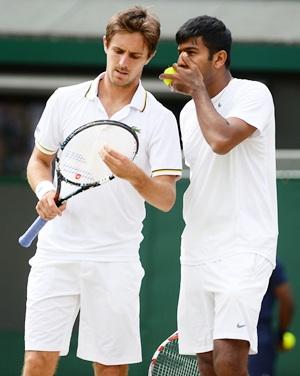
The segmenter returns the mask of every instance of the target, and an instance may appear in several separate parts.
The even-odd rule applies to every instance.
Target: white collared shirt
[[[145,217],[144,200],[127,181],[117,178],[99,187],[91,189],[72,198],[67,203],[67,207],[62,216],[48,222],[39,235],[37,255],[34,257],[34,261],[55,259],[103,261],[129,261],[138,259],[139,244],[143,238],[142,233],[142,222]],[[177,124],[175,116],[154,98],[152,94],[146,91],[140,83],[130,103],[114,114],[110,119],[123,122],[128,125],[138,129],[139,150],[134,162],[150,176],[169,175],[181,175],[181,154]],[[59,146],[72,131],[82,125],[92,121],[109,118],[98,96],[98,84],[105,72],[92,81],[86,82],[76,85],[57,89],[49,99],[35,132],[36,145],[43,153],[54,154],[58,150]]]
[[[185,162],[190,168],[190,184],[184,195],[183,208],[184,219],[186,224],[182,237],[182,246],[181,261],[185,264],[197,264],[211,260],[223,258],[236,253],[250,252],[261,254],[275,264],[278,229],[277,216],[275,149],[275,130],[274,107],[271,94],[266,86],[260,82],[238,79],[233,79],[216,97],[212,98],[212,103],[217,111],[225,118],[235,117],[243,120],[257,129],[252,135],[224,155],[214,153],[202,134],[198,121],[194,101],[189,101],[181,111],[180,122]]]

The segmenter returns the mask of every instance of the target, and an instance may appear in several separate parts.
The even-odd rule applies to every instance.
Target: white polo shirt
[[[194,102],[190,100],[181,112],[180,122],[185,160],[190,169],[190,184],[184,196],[183,213],[186,225],[182,237],[182,246],[181,261],[185,264],[198,264],[208,260],[213,260],[237,253],[245,252],[258,253],[266,257],[274,264],[276,251],[278,229],[277,222],[276,174],[275,159],[275,131],[274,108],[271,94],[264,84],[250,80],[232,79],[228,85],[215,97],[211,99],[215,108],[224,118],[235,117],[243,120],[258,129],[251,136],[242,142],[225,155],[219,155],[214,153],[204,138],[198,123]]]
[[[67,203],[67,207],[62,216],[49,221],[39,234],[38,249],[33,261],[62,259],[71,260],[112,261],[131,261],[139,259],[138,250],[142,237],[142,223],[145,217],[145,211],[144,200],[132,186],[127,181],[117,178],[110,182],[82,193],[70,199]],[[177,124],[175,116],[154,98],[152,94],[146,91],[140,83],[131,103],[113,115],[111,119],[123,122],[130,126],[138,128],[139,150],[134,162],[150,176],[169,175],[181,175],[181,154]],[[103,73],[93,81],[87,82],[72,86],[57,89],[49,99],[35,132],[36,146],[42,151],[49,154],[55,154],[60,144],[73,130],[90,121],[109,118],[97,95],[99,81],[105,73]]]

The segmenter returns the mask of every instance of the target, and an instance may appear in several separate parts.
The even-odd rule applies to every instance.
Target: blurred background
[[[299,276],[300,254],[300,71],[300,1],[215,1],[187,0],[183,1],[159,0],[146,1],[56,0],[0,0],[0,227],[2,243],[0,257],[0,290],[1,298],[0,321],[0,376],[20,376],[23,358],[23,329],[28,261],[34,252],[34,246],[25,250],[18,245],[17,239],[35,217],[35,199],[26,182],[25,176],[26,164],[33,145],[33,132],[48,97],[58,87],[92,79],[105,69],[105,56],[103,51],[102,40],[108,19],[116,12],[134,5],[148,6],[159,16],[162,26],[162,35],[156,56],[144,70],[144,86],[178,116],[182,107],[189,98],[171,93],[158,78],[163,69],[176,61],[177,51],[174,36],[178,28],[189,18],[203,14],[215,16],[223,20],[233,34],[232,72],[235,77],[254,79],[264,82],[273,94],[276,110],[277,172],[280,232],[278,250],[279,256],[286,269],[297,306],[300,301],[300,281]],[[189,182],[184,177],[178,184],[178,198],[174,209],[167,215],[149,207],[144,229],[145,240],[142,244],[140,255],[146,272],[141,293],[141,325],[144,359],[143,363],[131,367],[130,376],[146,376],[149,362],[154,351],[161,341],[176,329],[176,312],[179,283],[179,256],[180,236],[183,226],[181,214],[182,196]],[[61,360],[57,375],[62,376],[92,375],[90,364],[76,358],[76,332],[69,356]],[[280,355],[278,366],[278,376],[300,376],[299,344],[290,352]],[[300,322],[297,310],[291,330],[300,337]]]

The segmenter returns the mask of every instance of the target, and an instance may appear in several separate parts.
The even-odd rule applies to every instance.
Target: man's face
[[[104,41],[105,51],[107,55],[107,66],[106,71],[110,81],[114,85],[122,87],[129,86],[132,84],[136,85],[141,77],[144,66],[150,59],[148,55],[149,53],[148,48],[144,41],[142,34],[137,32],[133,33],[121,32],[117,32],[108,43],[104,37]]]
[[[213,66],[213,61],[210,57],[210,54],[208,49],[204,44],[201,37],[195,38],[193,37],[182,43],[178,47],[178,51],[179,55],[178,60],[178,65],[184,67],[184,64],[181,58],[181,53],[186,52],[190,58],[199,68],[203,76],[206,85],[210,84],[213,78],[214,71]]]

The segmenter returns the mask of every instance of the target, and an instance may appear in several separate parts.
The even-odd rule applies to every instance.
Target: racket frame
[[[58,207],[62,205],[66,201],[77,194],[94,187],[100,186],[103,182],[85,183],[78,183],[70,180],[63,176],[59,167],[60,159],[57,151],[56,158],[56,164],[55,168],[57,179],[57,185],[54,200]],[[107,119],[109,120],[96,120],[85,124],[77,128],[69,134],[60,146],[60,151],[63,151],[66,146],[76,135],[84,130],[95,126],[104,125],[108,125],[117,126],[121,128],[126,129],[134,138],[136,143],[136,147],[132,159],[132,161],[138,152],[139,148],[139,142],[138,137],[136,133],[136,129],[118,121]],[[36,237],[41,228],[48,222],[40,217],[37,217],[35,221],[19,239],[19,244],[26,248],[30,246],[35,237]],[[63,181],[74,186],[78,186],[78,189],[66,195],[64,198],[60,198],[61,185]],[[110,175],[107,179],[107,181],[114,179],[114,175]]]
[[[148,370],[148,376],[160,376],[160,373],[153,373],[157,364],[161,365],[163,370],[165,371],[164,363],[160,363],[160,355],[162,355],[163,356],[165,348],[168,347],[169,344],[174,343],[178,343],[178,340],[179,336],[178,331],[175,331],[175,332],[162,342],[154,353],[151,360]],[[194,369],[194,365],[193,362],[195,358],[195,366],[199,376],[200,376],[198,369],[196,356],[194,357],[191,355],[181,355],[177,352],[174,354],[180,357],[180,362],[188,362],[193,365],[192,366]],[[190,370],[184,373],[183,374],[181,369],[179,375],[182,376],[190,376]],[[193,358],[192,362],[191,358]],[[166,375],[165,372],[164,375]],[[194,372],[193,375],[195,375]]]

